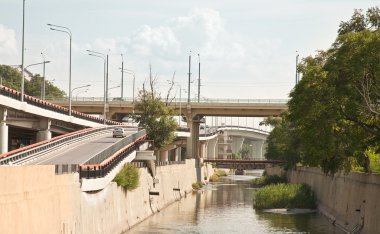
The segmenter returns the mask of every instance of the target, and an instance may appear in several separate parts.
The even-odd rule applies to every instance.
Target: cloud
[[[17,43],[17,42],[14,29],[10,29],[5,26],[1,24],[0,25],[0,63],[9,64],[13,64],[17,57],[18,56]]]

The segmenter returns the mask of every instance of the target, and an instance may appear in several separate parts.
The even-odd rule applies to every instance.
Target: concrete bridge
[[[206,99],[199,103],[195,102],[188,103],[183,100],[174,100],[169,104],[173,107],[183,116],[186,117],[187,126],[190,130],[191,137],[187,138],[187,153],[193,157],[198,158],[202,157],[199,145],[199,127],[204,116],[260,117],[277,116],[287,109],[287,99]],[[108,102],[104,109],[104,103],[100,97],[95,97],[91,98],[86,98],[74,99],[72,102],[72,108],[81,112],[95,114],[93,113],[101,114],[106,108],[107,117],[121,120],[126,114],[135,113],[133,100],[128,98],[124,100],[115,99]],[[68,102],[66,99],[54,99],[50,101],[58,105],[66,106]]]

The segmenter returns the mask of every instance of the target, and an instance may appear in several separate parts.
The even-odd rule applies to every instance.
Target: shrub
[[[215,171],[214,175],[215,173],[218,177],[227,176],[227,173],[223,170],[218,170],[216,171]]]
[[[195,190],[199,190],[201,187],[202,189],[203,183],[201,182],[196,182],[192,184],[192,188]]]
[[[130,191],[135,189],[138,187],[139,183],[139,174],[138,167],[137,169],[134,165],[128,164],[127,163],[115,177],[113,181],[114,181],[120,186]]]
[[[279,208],[308,208],[312,209],[316,207],[315,196],[309,185],[305,184],[276,184],[274,185],[269,185],[257,190],[254,196],[254,207],[258,209]]]
[[[217,174],[213,174],[210,178],[209,181],[211,182],[215,182],[219,180],[219,176]]]
[[[263,186],[273,184],[286,183],[287,181],[287,180],[285,175],[280,176],[276,175],[272,175],[268,176],[264,176],[251,180],[251,184],[254,185],[258,185]]]

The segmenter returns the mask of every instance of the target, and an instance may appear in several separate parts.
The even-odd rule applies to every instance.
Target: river
[[[256,211],[253,207],[253,194],[255,189],[251,188],[248,181],[256,176],[251,175],[240,176],[234,175],[221,178],[218,182],[206,185],[201,191],[189,194],[184,198],[177,202],[163,209],[159,212],[140,223],[127,232],[128,234],[147,233],[157,234],[178,233],[247,233],[262,234],[285,233],[304,234],[308,233],[313,234],[342,234],[343,232],[337,228],[331,225],[328,219],[319,213],[309,214],[287,215],[267,213]]]

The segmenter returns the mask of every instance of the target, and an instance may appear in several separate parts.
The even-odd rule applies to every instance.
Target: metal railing
[[[113,155],[118,151],[128,145],[136,141],[136,139],[140,138],[141,136],[146,135],[146,129],[142,130],[119,141],[117,143],[110,146],[87,161],[82,164],[86,165],[90,165],[99,164],[103,162],[108,158]]]
[[[145,140],[146,135],[142,135],[135,140],[131,143],[127,145],[124,149],[117,151],[119,152],[115,155],[108,155],[107,160],[101,163],[97,164],[91,164],[93,165],[85,164],[80,166],[79,169],[80,178],[97,178],[106,176],[110,171],[114,169],[116,165],[117,165],[123,160],[127,157],[133,152],[139,149],[140,145],[144,144],[145,143],[144,138]]]
[[[79,165],[77,164],[62,164],[58,165],[55,165],[55,173],[56,175],[63,174],[67,174],[74,173],[79,171]]]
[[[184,161],[157,161],[156,164],[156,166],[165,166],[169,165],[182,164],[186,164],[186,162]]]
[[[268,103],[279,104],[285,104],[290,100],[288,99],[227,99],[212,98],[208,99],[203,99],[198,103],[198,99],[191,99],[190,104],[214,103],[239,103],[243,104],[247,103],[258,104],[264,104]],[[85,102],[101,102],[104,100],[103,97],[80,97],[72,99],[72,101]],[[111,103],[122,103],[124,102],[131,103],[133,102],[133,98],[132,98],[127,97],[122,99],[118,98],[114,98],[108,101]],[[188,100],[184,98],[180,99],[176,98],[171,101],[171,105],[175,105],[180,103],[184,106],[188,105]],[[47,98],[47,100],[60,102],[62,101],[66,101],[69,99],[65,98]],[[166,102],[166,99],[162,99],[163,102]]]
[[[35,106],[51,111],[62,114],[67,115],[69,115],[69,109],[34,97],[28,95],[24,95],[24,101],[29,104]],[[103,124],[104,122],[108,125],[118,125],[122,123],[110,120],[105,120],[102,118],[97,117],[86,114],[73,110],[72,109],[71,114],[71,115],[77,118]],[[12,89],[8,88],[4,86],[0,85],[0,95],[6,96],[12,98],[12,99],[21,100],[21,93]]]
[[[68,142],[96,132],[98,132],[114,128],[110,126],[108,127],[102,127],[85,129],[70,133],[53,138],[49,140],[44,141],[18,149],[5,153],[0,155],[0,165],[10,164],[17,160],[23,159],[29,156],[31,157],[36,154]]]

